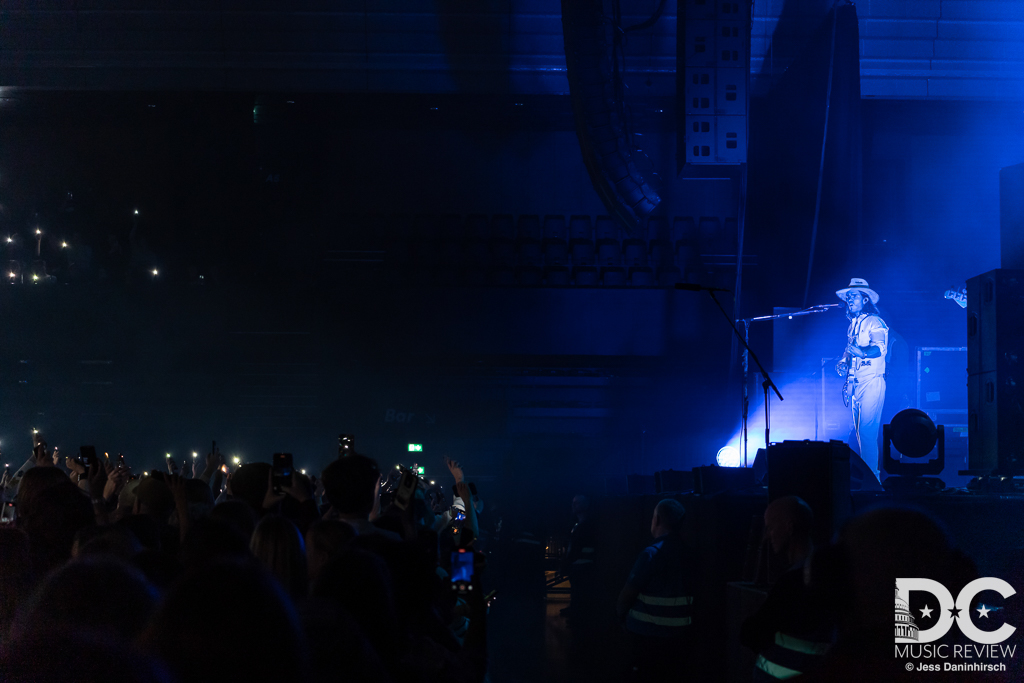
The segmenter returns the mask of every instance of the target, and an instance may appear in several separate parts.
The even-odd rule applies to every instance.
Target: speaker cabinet
[[[1024,474],[1024,373],[1022,367],[1024,348],[1024,271],[999,269],[969,279],[967,283],[969,471],[974,474]]]
[[[715,465],[694,467],[692,471],[694,493],[702,495],[708,495],[724,491],[746,489],[755,485],[753,469],[738,467],[722,467]]]
[[[826,544],[834,534],[851,514],[850,475],[851,469],[851,452],[849,446],[842,441],[832,440],[827,442],[805,441],[785,441],[770,445],[767,451],[768,467],[768,490],[770,502],[782,497],[793,495],[798,496],[808,503],[815,515],[815,543]]]
[[[1003,269],[1024,269],[1024,163],[1000,169],[1000,228],[1001,264]]]
[[[694,488],[694,476],[692,471],[678,471],[669,469],[661,471],[655,473],[655,493],[690,491]]]
[[[627,479],[628,495],[648,495],[656,493],[656,479],[654,475],[635,474],[628,474]]]

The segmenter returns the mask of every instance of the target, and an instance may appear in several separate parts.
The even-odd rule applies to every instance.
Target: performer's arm
[[[847,353],[860,358],[877,358],[884,355],[887,341],[887,327],[879,320],[869,329],[869,344],[866,346],[857,346],[851,343],[847,348]]]
[[[880,347],[873,344],[865,347],[860,347],[852,344],[847,347],[847,354],[862,358],[876,358],[881,356],[881,351]]]

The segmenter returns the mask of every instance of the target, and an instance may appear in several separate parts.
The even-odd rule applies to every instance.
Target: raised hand
[[[218,449],[216,452],[207,453],[205,460],[205,471],[211,473],[224,464],[224,458]]]
[[[300,502],[303,502],[310,499],[313,487],[308,477],[300,473],[293,472],[290,485],[280,487],[284,493]]]
[[[208,483],[211,479],[218,469],[222,468],[224,464],[224,459],[221,453],[218,451],[212,451],[205,456],[205,465],[202,473],[198,478]]]
[[[108,463],[107,466],[107,482],[103,491],[103,499],[109,501],[117,496],[127,481],[130,473],[127,467],[121,466],[114,466]]]
[[[56,452],[56,448],[52,453],[48,453],[46,447],[46,443],[41,434],[36,434],[34,440],[35,442],[33,450],[33,454],[35,459],[35,466],[54,466],[53,456]]]
[[[271,471],[268,475],[268,482],[262,506],[264,510],[271,508],[286,497],[286,493],[275,493],[273,489],[273,472]]]
[[[67,457],[65,460],[65,467],[75,474],[79,475],[79,477],[83,477],[88,474],[84,465],[84,464],[72,457]]]
[[[453,476],[457,485],[464,480],[464,474],[459,462],[444,456],[444,462]]]
[[[95,501],[104,498],[104,494],[108,481],[108,468],[97,460],[91,463],[87,476],[91,498]]]

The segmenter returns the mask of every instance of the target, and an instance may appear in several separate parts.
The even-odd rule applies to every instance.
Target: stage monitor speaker
[[[724,491],[749,488],[755,485],[754,474],[752,468],[734,467],[722,467],[715,465],[695,467],[692,471],[694,492],[698,494],[707,495]]]
[[[850,450],[850,491],[862,490],[869,491],[884,491],[883,487],[874,473],[856,452]],[[769,485],[768,470],[768,462],[766,450],[762,448],[757,450],[753,467],[756,484]]]
[[[968,370],[968,433],[969,437],[968,472],[978,475],[991,474],[1013,475],[1024,474],[1024,367],[1024,270],[1008,270],[998,269],[969,279],[967,283]]]
[[[852,452],[846,443],[839,441],[819,442],[806,440],[802,441],[786,441],[769,445],[767,454],[769,502],[790,495],[798,496],[808,503],[815,515],[815,543],[826,545],[851,513],[850,479]]]
[[[656,493],[689,491],[694,488],[694,477],[692,471],[679,471],[669,470],[659,471],[655,473],[655,489]]]
[[[1001,264],[1003,269],[1015,269],[1024,270],[1024,163],[1000,169],[1000,228]]]

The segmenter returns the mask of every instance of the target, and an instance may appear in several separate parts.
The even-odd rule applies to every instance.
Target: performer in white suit
[[[888,343],[888,328],[874,307],[880,298],[864,279],[853,278],[847,287],[836,292],[837,296],[848,304],[847,316],[850,321],[847,336],[848,343],[842,359],[837,366],[837,371],[841,377],[848,377],[851,398],[850,402],[860,455],[864,462],[878,474],[881,468],[878,444],[878,435],[885,396],[886,355]]]

